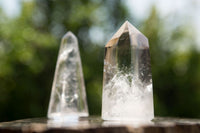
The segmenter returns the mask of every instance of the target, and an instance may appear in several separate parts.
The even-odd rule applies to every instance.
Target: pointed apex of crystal
[[[62,44],[66,42],[63,42],[65,41],[69,42],[67,41],[72,41],[77,44],[78,42],[76,36],[70,31],[68,31],[62,38]]]
[[[125,21],[123,25],[122,23],[122,25],[116,33],[112,36],[111,40],[114,39],[119,38],[123,32],[128,31],[128,23],[130,22],[126,21]]]
[[[148,39],[136,28],[128,21],[125,21],[124,23],[119,29],[112,37],[110,41],[107,43],[105,47],[111,47],[112,45],[116,45],[118,42],[120,38],[125,37],[129,38],[131,42],[131,46],[132,45],[138,46],[138,48],[147,48],[149,47],[148,43]]]
[[[62,39],[68,38],[70,36],[75,37],[75,35],[70,31],[68,31],[63,37]]]

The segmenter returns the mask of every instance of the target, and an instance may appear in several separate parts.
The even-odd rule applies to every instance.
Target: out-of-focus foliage
[[[175,24],[173,21],[171,22],[159,18],[158,13],[154,7],[153,7],[149,17],[144,23],[143,32],[149,39],[151,51],[152,59],[153,82],[154,88],[154,98],[155,114],[162,116],[190,117],[200,117],[200,81],[200,54],[196,47],[197,45],[195,39],[195,30],[190,23],[185,23]]]
[[[87,92],[88,103],[90,114],[95,115],[100,115],[101,109],[101,96],[102,82],[103,66],[104,46],[111,36],[111,33],[115,32],[124,21],[128,19],[134,24],[149,38],[152,60],[152,64],[154,91],[155,115],[165,116],[196,117],[200,117],[200,88],[200,53],[195,48],[195,44],[192,32],[192,27],[184,24],[176,24],[161,19],[155,7],[153,7],[147,19],[141,22],[138,27],[136,18],[132,18],[122,0],[78,0],[80,1],[72,0],[59,1],[47,0],[32,1],[22,2],[22,11],[20,16],[11,19],[6,17],[2,11],[0,11],[0,104],[0,121],[4,121],[29,117],[39,117],[46,116],[55,66],[61,37],[70,29],[78,37]]]

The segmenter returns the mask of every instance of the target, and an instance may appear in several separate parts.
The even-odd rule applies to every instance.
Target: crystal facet
[[[83,77],[81,61],[79,51],[78,43],[77,39],[73,33],[71,32],[67,32],[62,39],[62,40],[57,61],[55,73],[54,78],[51,95],[48,112],[48,118],[59,119],[70,119],[74,118],[76,119],[80,116],[88,116],[88,112],[86,99],[86,95],[84,81]]]
[[[150,120],[154,118],[153,100],[152,79],[151,68],[149,48],[148,40],[143,34],[127,21],[126,21],[114,35],[105,47],[104,69],[103,84],[102,112],[102,118],[105,120],[127,120],[146,121]]]

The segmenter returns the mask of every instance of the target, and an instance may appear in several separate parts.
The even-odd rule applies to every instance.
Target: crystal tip
[[[65,39],[70,37],[75,38],[76,38],[74,34],[70,31],[68,31],[63,37],[62,39]]]
[[[128,24],[129,24],[131,23],[127,20],[123,23]]]
[[[116,44],[121,36],[122,36],[122,34],[127,32],[129,33],[129,37],[131,36],[135,38],[136,39],[131,41],[136,41],[138,46],[142,47],[146,47],[146,48],[150,47],[148,45],[148,39],[135,27],[127,20],[126,20],[118,30],[112,37],[108,43],[107,43],[105,47],[111,47],[111,46]],[[129,38],[132,39],[134,38]]]

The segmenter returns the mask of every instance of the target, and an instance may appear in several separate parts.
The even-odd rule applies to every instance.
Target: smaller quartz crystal
[[[67,119],[71,120],[72,119],[76,119],[81,116],[88,116],[88,112],[86,99],[86,95],[84,82],[82,70],[82,66],[79,51],[78,42],[76,37],[75,36],[72,32],[67,32],[62,39],[62,40],[58,56],[56,67],[54,78],[51,95],[48,112],[48,118],[59,119]]]

